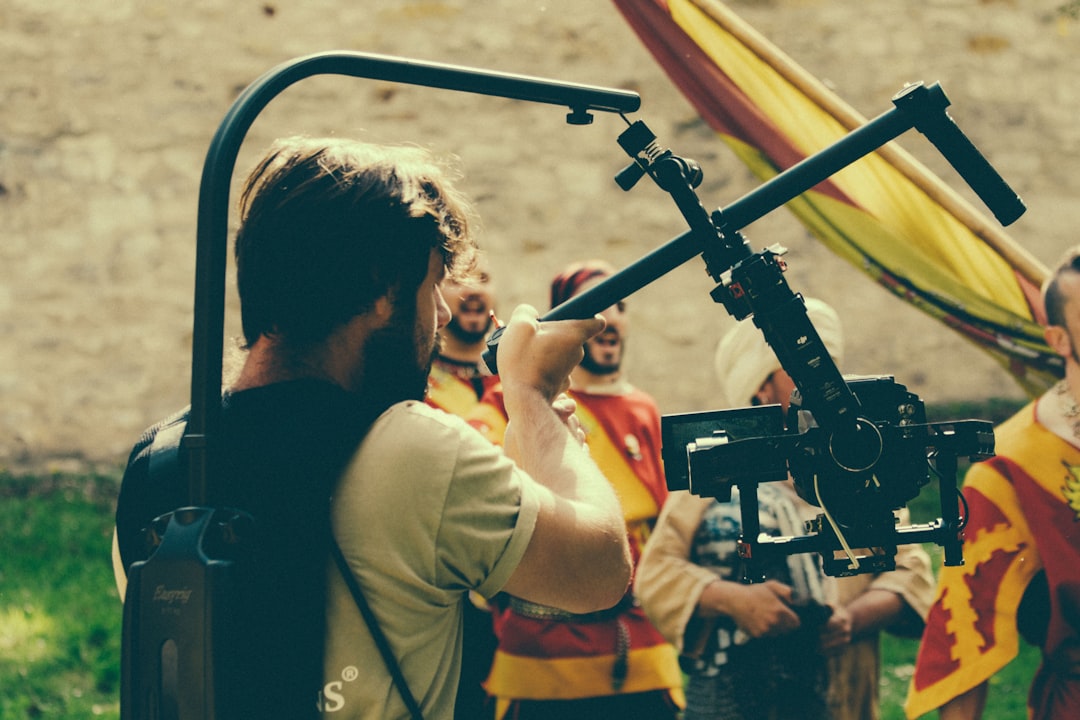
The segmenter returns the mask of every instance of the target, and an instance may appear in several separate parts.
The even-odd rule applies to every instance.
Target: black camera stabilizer
[[[897,545],[931,541],[944,547],[946,565],[962,565],[962,498],[957,491],[958,457],[977,460],[993,455],[993,430],[990,422],[974,420],[927,424],[922,401],[888,376],[845,381],[808,317],[801,297],[790,289],[783,275],[782,247],[753,252],[739,230],[913,127],[926,136],[968,183],[1004,226],[1024,213],[1024,204],[945,112],[950,103],[939,85],[908,85],[892,99],[894,107],[823,150],[778,175],[724,209],[707,212],[694,191],[702,180],[699,166],[659,146],[653,133],[640,121],[631,124],[618,141],[634,162],[615,177],[625,191],[646,174],[672,197],[691,229],[580,295],[549,311],[541,321],[591,317],[700,253],[716,285],[711,297],[739,321],[752,317],[796,386],[786,427],[779,405],[663,417],[663,451],[669,489],[730,500],[732,487],[738,487],[743,525],[740,552],[746,560],[745,581],[762,580],[761,568],[780,554],[818,551],[828,575],[847,575],[892,569]],[[802,498],[824,509],[806,536],[775,538],[760,535],[756,484],[790,477]],[[929,481],[930,468],[939,474],[941,519],[931,523],[898,527],[894,512],[904,507]],[[487,362],[496,371],[498,334],[489,343]]]
[[[641,100],[636,93],[503,73],[354,52],[329,52],[302,57],[277,66],[252,83],[234,102],[214,136],[205,160],[199,195],[190,413],[186,425],[165,428],[152,453],[151,474],[186,474],[189,504],[154,521],[150,535],[154,554],[130,567],[124,613],[121,710],[122,718],[214,719],[244,714],[229,703],[227,666],[244,654],[229,632],[231,613],[244,611],[232,602],[245,553],[231,546],[245,542],[252,519],[240,509],[205,507],[221,453],[221,398],[229,197],[232,174],[243,138],[262,109],[281,92],[306,77],[329,74],[384,80],[566,106],[568,124],[591,123],[591,110],[624,114],[637,111]],[[823,364],[812,361],[806,348],[821,345],[798,296],[787,289],[777,251],[753,253],[737,231],[912,127],[925,133],[1006,225],[1023,213],[1022,203],[944,112],[949,102],[939,88],[909,87],[894,98],[895,108],[780,175],[721,211],[708,214],[693,191],[702,178],[698,166],[659,147],[643,122],[632,123],[618,140],[634,162],[618,174],[617,180],[626,191],[646,174],[672,196],[691,229],[540,319],[588,318],[700,254],[718,285],[712,295],[740,320],[752,314],[807,402],[798,422],[808,425],[801,434],[784,433],[778,405],[766,410],[771,435],[754,431],[747,438],[757,469],[730,478],[709,468],[715,454],[690,451],[692,447],[722,444],[725,428],[670,416],[664,420],[673,442],[664,441],[670,487],[717,495],[739,485],[745,512],[760,481],[777,479],[761,468],[760,459],[792,457],[793,475],[800,458],[815,476],[845,463],[874,468],[872,446],[885,458],[905,434],[868,412],[825,354]],[[992,453],[992,430],[982,425],[924,426],[911,431],[938,455],[938,468],[955,476],[956,456]],[[930,540],[947,545],[947,561],[960,563],[955,481],[950,495],[942,494],[943,522],[935,527],[905,529],[903,542]],[[823,527],[816,540],[799,538],[766,546],[748,533],[747,550],[798,552],[833,547]],[[494,337],[485,358],[495,372],[498,337]],[[184,587],[159,599],[159,589],[178,585]],[[690,482],[691,470],[714,482]],[[685,465],[685,472],[667,457],[673,451]],[[760,429],[763,416],[754,416],[748,425]],[[822,460],[818,468],[805,458]],[[848,532],[861,542],[863,533]]]

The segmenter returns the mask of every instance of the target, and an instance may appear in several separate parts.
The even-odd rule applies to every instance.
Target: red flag
[[[1029,394],[1038,394],[1063,374],[1062,361],[1043,342],[1039,288],[1048,270],[893,142],[842,170],[787,205],[820,241],[903,299],[962,334],[1000,362]],[[615,4],[668,75],[718,135],[758,177],[765,181],[835,142],[867,121],[716,0],[614,0]]]

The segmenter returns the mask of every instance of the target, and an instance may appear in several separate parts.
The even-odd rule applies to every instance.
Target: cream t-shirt
[[[333,501],[332,520],[335,536],[395,654],[411,690],[428,720],[451,718],[462,658],[462,602],[470,589],[491,598],[503,587],[518,565],[531,538],[540,505],[535,484],[500,451],[459,418],[415,401],[394,405],[375,421],[340,481]],[[318,700],[325,718],[409,718],[402,699],[336,565],[329,559],[328,626],[323,689]]]

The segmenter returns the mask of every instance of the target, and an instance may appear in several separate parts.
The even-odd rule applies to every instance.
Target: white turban
[[[749,405],[753,397],[770,375],[782,367],[773,350],[766,341],[760,329],[748,318],[740,322],[721,339],[713,363],[726,401],[733,406]],[[835,310],[821,300],[808,297],[804,298],[807,314],[834,362],[839,366],[843,356],[843,338],[839,318]]]

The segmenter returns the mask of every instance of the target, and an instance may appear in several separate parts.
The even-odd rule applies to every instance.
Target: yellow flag
[[[994,357],[1030,395],[1039,394],[1063,374],[1062,359],[1047,347],[1042,337],[1043,312],[1038,292],[1048,270],[901,148],[891,143],[856,162],[787,204],[789,208],[821,242],[897,295],[955,330]],[[867,121],[717,0],[614,0],[615,4],[667,74],[719,136],[758,177],[765,181],[834,143]]]

